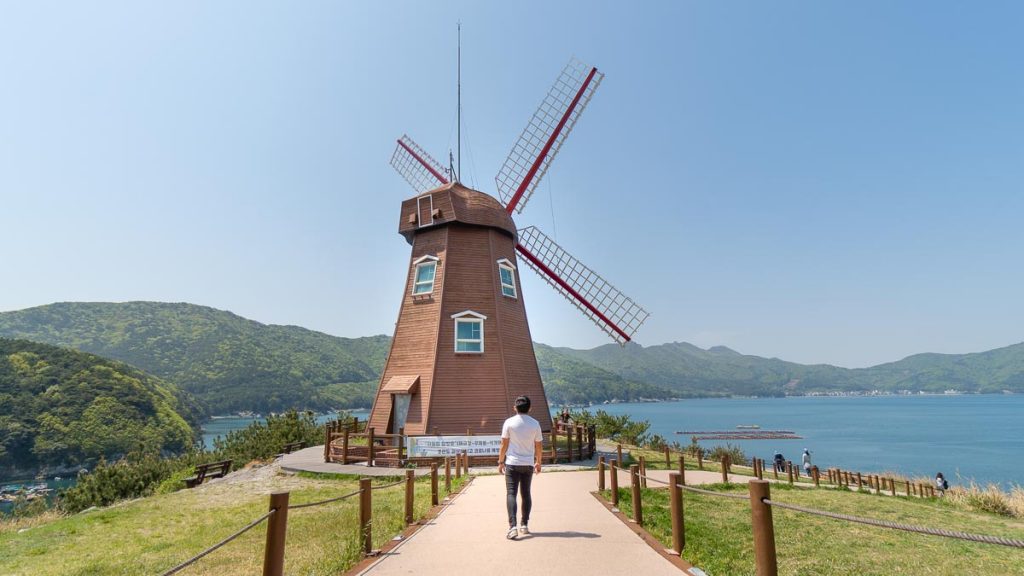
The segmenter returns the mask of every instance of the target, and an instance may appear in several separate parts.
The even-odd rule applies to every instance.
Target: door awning
[[[420,375],[409,375],[407,376],[392,376],[387,382],[383,388],[384,392],[399,394],[412,394],[418,391]]]

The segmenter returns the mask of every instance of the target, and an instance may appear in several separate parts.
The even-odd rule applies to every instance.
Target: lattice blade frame
[[[594,68],[573,58],[563,70],[516,142],[495,179],[499,197],[511,215],[512,211],[521,212],[596,90],[604,76]]]
[[[396,147],[390,162],[391,166],[412,186],[416,193],[421,193],[438,187],[449,182],[445,169],[432,157],[411,139],[407,135],[403,135],[397,142]]]
[[[524,256],[529,266],[579,309],[599,327],[621,345],[629,341],[649,315],[649,313],[534,227],[528,227],[518,231],[517,251]]]

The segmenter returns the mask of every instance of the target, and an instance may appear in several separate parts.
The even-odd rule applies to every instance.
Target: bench
[[[184,480],[187,488],[193,488],[203,483],[206,479],[224,477],[230,470],[232,460],[226,460],[217,462],[202,464],[196,466],[195,475]]]
[[[306,447],[305,441],[298,441],[285,444],[282,451],[283,454],[289,454],[295,451],[303,449]]]

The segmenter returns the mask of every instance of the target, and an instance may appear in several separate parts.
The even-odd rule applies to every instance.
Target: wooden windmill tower
[[[498,434],[516,396],[526,393],[533,401],[532,413],[546,432],[552,425],[532,343],[519,280],[520,262],[524,261],[621,345],[628,341],[649,314],[534,227],[517,230],[510,214],[522,210],[604,76],[595,69],[573,59],[565,68],[521,135],[495,179],[500,200],[450,181],[445,169],[405,135],[399,139],[391,163],[418,194],[402,203],[399,231],[412,246],[410,265],[392,345],[370,417],[369,426],[393,434],[404,428],[405,434]]]

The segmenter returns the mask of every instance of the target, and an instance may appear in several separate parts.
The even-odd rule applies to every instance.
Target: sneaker
[[[508,530],[507,535],[506,534],[507,539],[512,540],[516,539],[519,533],[519,531],[516,527],[512,527]]]
[[[528,535],[531,533],[526,525],[523,525],[519,526],[518,531],[519,535]]]

